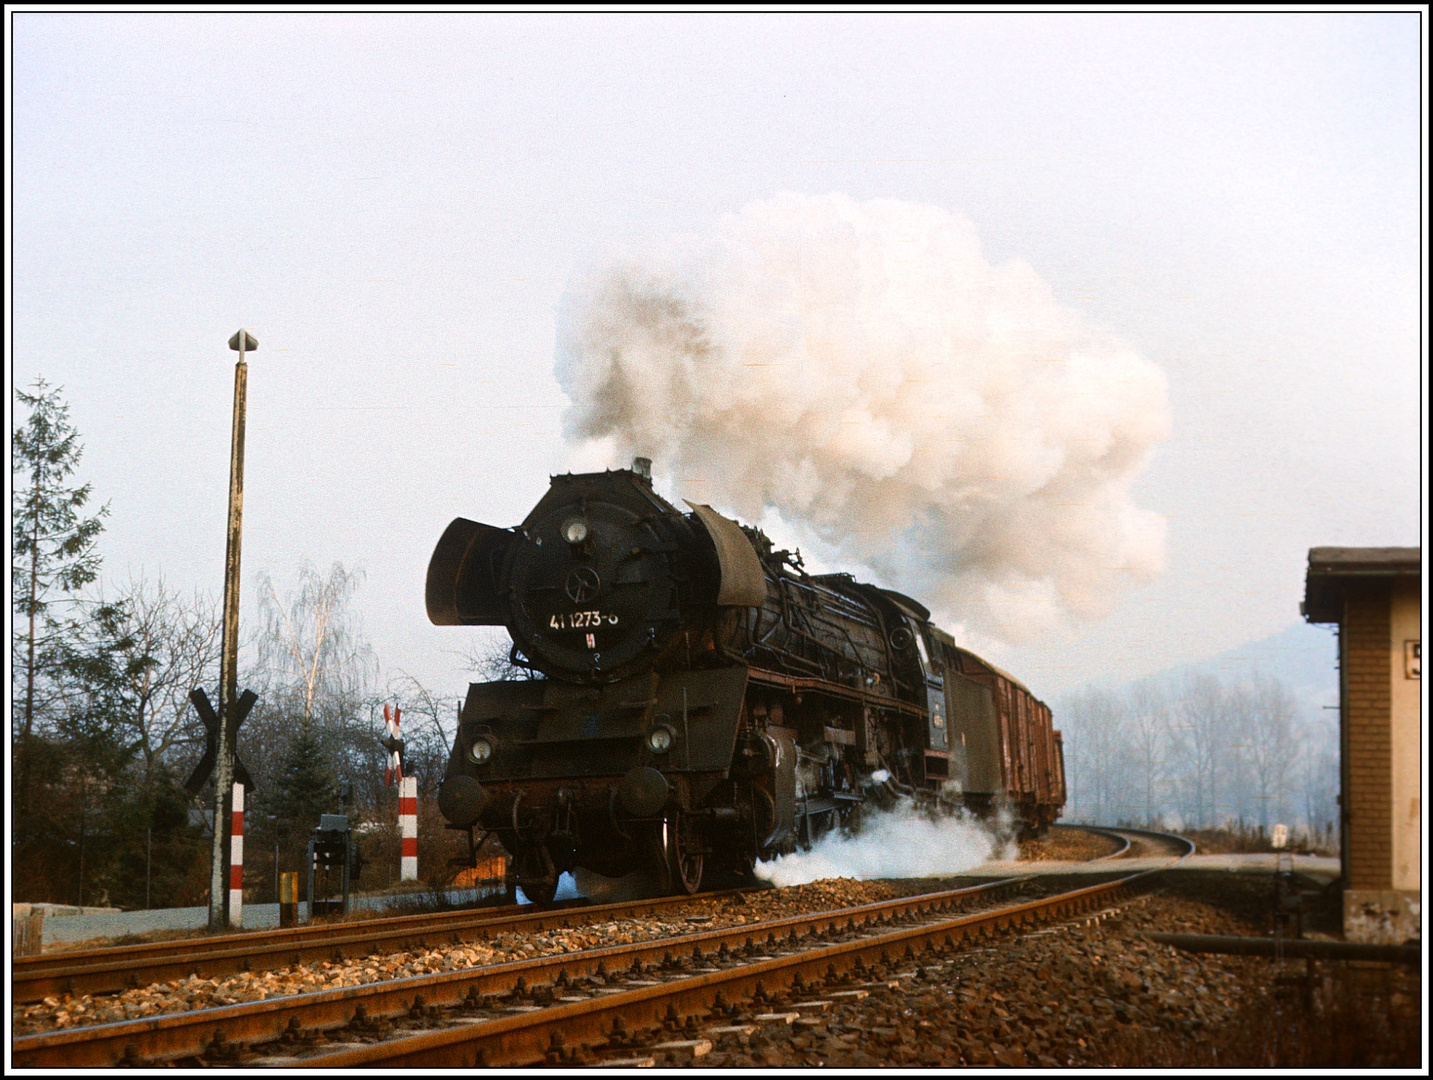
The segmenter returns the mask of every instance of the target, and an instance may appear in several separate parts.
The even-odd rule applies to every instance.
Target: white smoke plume
[[[1133,503],[1129,488],[1169,426],[1165,377],[1155,366],[1059,304],[1031,267],[1016,260],[993,266],[982,256],[973,224],[941,208],[895,201],[784,194],[721,219],[708,236],[683,238],[644,252],[615,257],[577,277],[562,300],[555,374],[573,403],[564,418],[575,468],[625,467],[634,455],[649,456],[670,490],[755,523],[773,511],[835,567],[868,569],[880,583],[914,595],[964,628],[1014,641],[1053,628],[1068,614],[1088,619],[1107,613],[1122,578],[1148,579],[1163,565],[1164,521]]]
[[[839,877],[868,879],[928,877],[946,877],[967,872],[995,858],[1015,858],[1014,844],[980,821],[960,814],[932,819],[917,814],[909,800],[904,800],[890,811],[870,810],[861,830],[853,835],[834,830],[822,837],[809,849],[756,864],[755,876],[780,887]]]

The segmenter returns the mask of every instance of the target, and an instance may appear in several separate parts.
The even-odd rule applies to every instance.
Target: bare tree
[[[1072,759],[1066,773],[1072,812],[1094,822],[1110,822],[1124,801],[1121,785],[1121,771],[1114,763],[1121,751],[1124,714],[1123,705],[1116,694],[1103,689],[1089,688],[1078,693],[1067,701],[1061,713],[1061,726],[1067,732],[1065,745]]]
[[[1245,755],[1254,785],[1260,827],[1266,831],[1270,824],[1270,812],[1282,813],[1288,777],[1294,757],[1293,725],[1298,708],[1293,696],[1281,681],[1257,672],[1249,687],[1249,710],[1243,738],[1248,748]]]
[[[464,667],[480,681],[508,681],[537,679],[542,677],[534,669],[515,662],[513,642],[506,632],[489,630],[486,635],[480,635],[473,640],[464,656]]]
[[[407,763],[406,772],[418,778],[420,790],[425,793],[435,793],[444,773],[453,742],[461,700],[453,696],[435,695],[413,676],[401,671],[388,685],[389,695],[403,711],[404,722],[402,726]],[[380,727],[382,722],[375,715],[375,726]]]
[[[378,667],[371,649],[357,629],[347,605],[364,579],[362,570],[349,571],[335,561],[325,579],[310,563],[300,566],[298,590],[282,603],[268,574],[259,574],[259,602],[264,628],[259,640],[259,667],[273,686],[292,696],[298,707],[298,719],[305,724],[313,722],[321,704],[333,705],[356,700],[370,687]]]
[[[146,786],[174,748],[203,741],[204,734],[188,698],[190,690],[216,680],[220,654],[221,618],[213,597],[197,592],[189,599],[167,588],[162,577],[151,583],[141,577],[132,578],[119,604],[124,632],[132,643],[129,662],[124,669],[130,715],[127,723],[141,754]]]
[[[406,716],[416,723],[408,729],[416,732],[419,725],[448,752],[452,744],[449,728],[456,725],[457,712],[461,705],[461,699],[451,696],[435,695],[412,675],[400,669],[398,673],[388,684],[389,696],[396,700]]]
[[[262,834],[277,833],[290,850],[301,846],[302,837],[328,805],[381,761],[382,749],[370,725],[379,665],[349,605],[364,576],[335,562],[325,577],[307,562],[300,567],[296,588],[281,599],[269,575],[259,574],[258,600],[263,623],[256,644],[257,664],[250,677],[261,698],[240,736],[241,754],[260,787],[253,804]]]
[[[1335,715],[1318,715],[1304,724],[1299,739],[1299,777],[1302,790],[1303,817],[1311,833],[1316,833],[1326,828],[1337,838],[1339,783],[1339,725]]]
[[[1192,820],[1202,825],[1215,824],[1217,812],[1217,787],[1225,762],[1228,737],[1226,693],[1219,680],[1211,675],[1193,674],[1184,679],[1173,711],[1175,720],[1172,728],[1185,765],[1185,786],[1192,799],[1188,805]]]
[[[1314,832],[1337,820],[1338,762],[1337,724],[1331,719],[1307,719],[1290,689],[1276,678],[1259,672],[1243,682],[1230,684],[1213,675],[1191,672],[1178,676],[1156,677],[1115,690],[1086,688],[1064,700],[1057,711],[1065,733],[1069,816],[1112,823],[1119,817],[1154,821],[1177,814],[1185,827],[1217,826],[1234,813],[1267,829],[1271,820],[1301,820]],[[1295,785],[1302,789],[1300,805],[1293,805]]]
[[[1156,799],[1156,789],[1163,781],[1169,721],[1168,702],[1158,685],[1145,679],[1128,690],[1128,718],[1126,726],[1129,755],[1141,782],[1143,821],[1153,823],[1159,816]]]

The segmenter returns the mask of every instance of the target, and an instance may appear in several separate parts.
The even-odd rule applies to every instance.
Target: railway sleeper
[[[307,1027],[300,1027],[293,1019],[278,1042],[290,1053],[299,1053],[329,1041],[323,1031],[355,1025],[361,1032],[352,1028],[347,1033],[366,1039],[375,1039],[419,1022],[423,1027],[446,1026],[435,1005],[410,999],[411,1005],[395,1007],[390,1015],[374,1016],[367,1010],[357,1010],[340,1020],[310,1022]],[[459,979],[446,979],[436,986],[442,998],[469,1015],[493,1011],[501,994],[483,994],[479,982],[502,978],[499,971],[483,972],[475,969]],[[820,967],[825,970],[824,985],[830,986],[833,977],[837,980],[835,984],[850,989],[861,989],[861,984],[891,978],[891,958],[888,950],[883,959],[864,960],[858,952],[852,960],[823,962]],[[619,983],[636,975],[646,974],[656,964],[656,957],[673,955],[671,950],[664,947],[661,953],[651,953],[652,964],[642,964],[640,956],[624,975],[608,975],[606,958],[599,958],[592,976],[579,975],[579,980],[591,987],[604,985],[610,990],[620,989]],[[243,1053],[245,1045],[277,1041],[272,1033],[262,1038],[254,1034],[209,1041],[203,1052],[203,1059],[212,1063],[226,1062]],[[555,984],[565,981],[571,983],[567,968],[575,963],[580,971],[585,964],[581,957],[575,954],[564,957],[562,969],[553,983],[542,985],[540,991],[529,987],[523,975],[507,993],[516,988],[519,999],[525,992],[529,999],[547,1004],[556,1002]],[[943,944],[935,940],[923,942],[923,951],[939,950],[950,951],[962,940],[993,936],[993,931],[986,925],[977,924],[972,926],[952,928],[942,936]],[[791,951],[824,953],[831,946],[811,948],[810,934],[804,935],[808,940],[803,950],[802,936],[793,925],[784,939]],[[782,987],[763,985],[759,988],[762,998],[755,999],[774,1009],[788,1000]],[[747,953],[747,959],[755,964],[775,963],[769,955],[763,955],[756,944],[754,935],[746,935],[746,944],[742,951]],[[856,939],[867,936],[873,920],[867,916],[859,921],[848,918],[844,920]],[[711,954],[704,953],[701,941],[692,944],[692,966],[703,965]],[[767,934],[767,952],[781,952],[774,929]],[[157,1044],[146,1048],[150,1062],[163,1060],[161,1047]],[[905,949],[911,942],[902,942],[897,951],[904,949],[909,954],[903,959],[906,967],[913,966],[915,954],[914,949]],[[801,983],[792,978],[793,989],[803,997],[810,992],[811,982]],[[838,917],[825,920],[826,929],[834,929],[842,919]],[[820,978],[820,968],[808,972],[810,979]],[[140,1056],[138,1047],[134,1052],[126,1051],[132,1061]],[[717,968],[701,966],[700,971],[716,973]],[[877,927],[893,921],[883,919],[874,923]],[[650,987],[655,991],[657,983],[648,983],[640,990]],[[1066,903],[1065,910],[1084,905]],[[721,945],[728,945],[728,954],[735,952],[724,939]],[[505,1019],[516,1020],[522,1017],[509,1014]],[[740,971],[731,971],[731,975],[740,978]],[[1001,920],[1009,925],[1011,919],[1007,916]],[[686,968],[674,955],[674,962]],[[835,948],[850,948],[850,943]],[[659,944],[649,943],[647,950]],[[717,978],[714,974],[703,978],[708,979]],[[714,1008],[718,1003],[708,998]],[[487,1018],[478,1017],[480,1023]],[[415,1011],[422,1015],[412,1016]]]

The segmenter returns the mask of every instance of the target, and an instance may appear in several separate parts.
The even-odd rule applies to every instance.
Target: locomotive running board
[[[758,684],[787,690],[793,693],[809,692],[860,703],[878,710],[925,719],[929,716],[927,711],[913,704],[848,686],[816,678],[793,676],[754,667],[750,672],[751,681]]]

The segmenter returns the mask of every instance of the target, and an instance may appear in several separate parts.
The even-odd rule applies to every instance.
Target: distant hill
[[[1277,677],[1306,699],[1317,705],[1338,705],[1339,684],[1337,635],[1333,627],[1298,622],[1281,632],[1230,650],[1188,667],[1214,674],[1236,676],[1257,671]]]
[[[1313,714],[1338,704],[1337,637],[1333,627],[1306,624],[1301,621],[1275,634],[1220,653],[1207,659],[1176,666],[1157,673],[1149,678],[1164,681],[1191,673],[1213,674],[1223,681],[1236,681],[1257,671],[1277,678],[1287,685],[1303,706]]]

